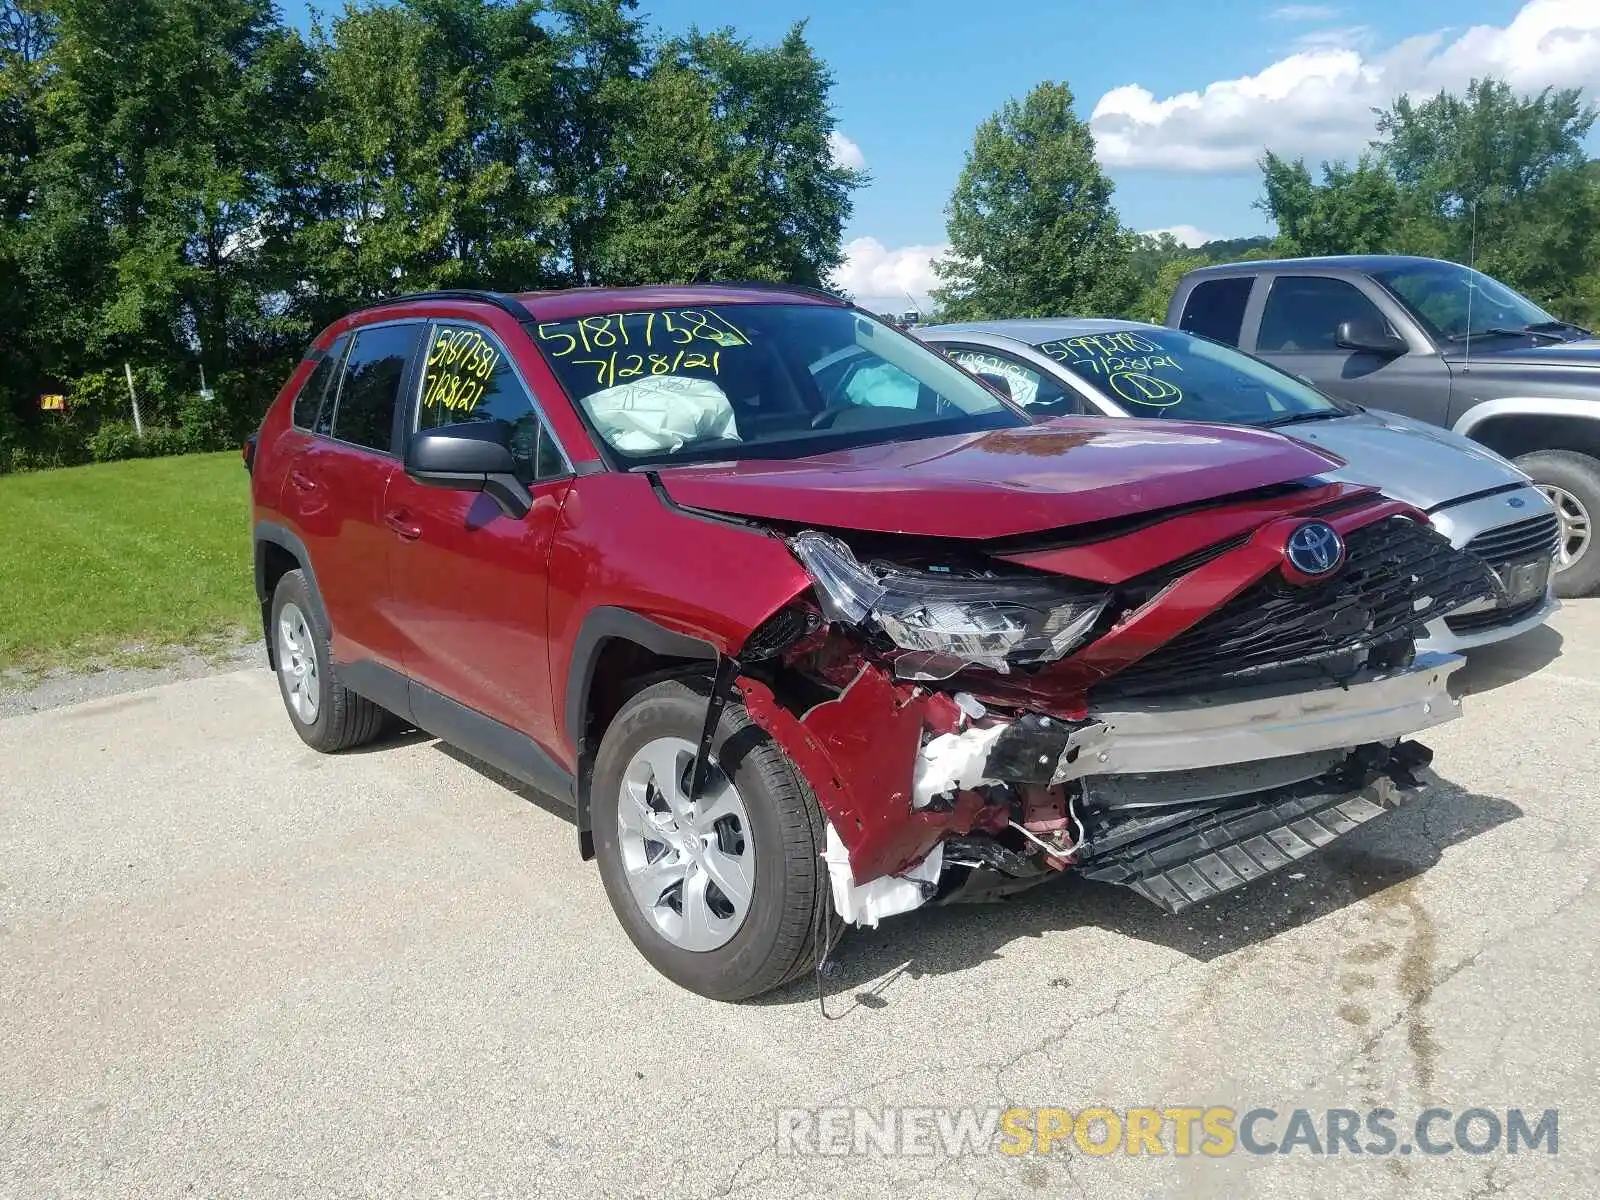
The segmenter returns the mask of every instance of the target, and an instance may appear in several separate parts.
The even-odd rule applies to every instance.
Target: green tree
[[[1073,113],[1073,95],[1067,84],[1048,82],[1038,86],[1020,103],[1013,101],[979,127],[947,209],[951,254],[935,266],[944,284],[933,295],[946,319],[964,320],[1035,315],[1113,314],[1125,311],[1139,295],[1132,260],[1133,234],[1122,226],[1111,200],[1113,187],[1096,163],[1091,132]]]
[[[612,157],[622,175],[602,265],[608,282],[628,283],[746,278],[822,286],[842,260],[841,233],[851,210],[851,192],[865,182],[865,174],[833,163],[829,137],[835,127],[828,100],[833,79],[796,24],[776,47],[755,48],[726,29],[665,44],[647,77],[632,92],[627,116],[618,130]]]
[[[1287,160],[1269,151],[1261,162],[1265,195],[1256,205],[1271,216],[1280,231],[1272,250],[1284,256],[1374,253],[1384,252],[1392,244],[1400,212],[1401,196],[1394,180],[1375,160],[1364,156],[1353,170],[1341,162],[1322,164],[1320,184],[1314,181],[1303,160]]]
[[[1600,194],[1583,145],[1598,115],[1578,89],[1545,89],[1536,95],[1520,96],[1502,80],[1473,80],[1462,95],[1442,93],[1419,103],[1402,96],[1379,117],[1377,150],[1406,198],[1405,215],[1394,242],[1405,251],[1467,261],[1548,303],[1586,289],[1581,279],[1596,269],[1596,231],[1600,226]]]

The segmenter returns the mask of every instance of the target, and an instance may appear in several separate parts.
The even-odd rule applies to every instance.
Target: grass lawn
[[[248,478],[236,451],[213,454],[137,460],[0,477],[0,668],[37,669],[78,665],[103,656],[126,656],[128,648],[214,643],[257,627],[250,554]]]

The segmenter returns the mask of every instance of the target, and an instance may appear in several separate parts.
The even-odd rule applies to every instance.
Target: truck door
[[[1391,302],[1376,289],[1334,276],[1284,274],[1272,276],[1252,339],[1242,347],[1289,373],[1301,376],[1326,393],[1372,408],[1397,412],[1435,424],[1447,422],[1450,397],[1450,371],[1435,349],[1417,334],[1410,322],[1385,311]],[[1340,327],[1345,324],[1358,335],[1361,348],[1340,340]]]

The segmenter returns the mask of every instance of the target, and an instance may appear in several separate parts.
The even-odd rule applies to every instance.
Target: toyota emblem
[[[1345,552],[1344,543],[1336,530],[1325,522],[1311,521],[1300,525],[1289,535],[1285,547],[1286,559],[1295,570],[1308,577],[1321,577],[1331,574],[1342,564]]]

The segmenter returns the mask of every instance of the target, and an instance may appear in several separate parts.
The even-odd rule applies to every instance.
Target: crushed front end
[[[1478,560],[1452,548],[1420,512],[1362,489],[1334,485],[1293,489],[1105,531],[957,548],[815,530],[787,530],[787,543],[814,579],[813,594],[773,617],[745,646],[735,686],[753,719],[783,747],[813,788],[828,823],[826,855],[835,909],[844,920],[866,925],[931,901],[1013,892],[1069,871],[1129,887],[1172,913],[1242,885],[1300,858],[1399,803],[1432,756],[1409,736],[1459,715],[1448,681],[1464,659],[1414,651],[1426,623],[1492,592],[1495,581]]]

